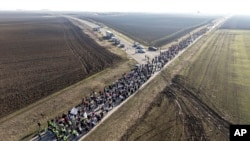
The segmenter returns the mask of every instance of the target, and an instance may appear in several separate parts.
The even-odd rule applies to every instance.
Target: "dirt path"
[[[197,95],[181,84],[179,82],[184,81],[179,76],[175,76],[177,77],[173,78],[173,83],[170,87],[174,92],[176,99],[180,103],[182,111],[186,117],[185,116],[188,129],[189,133],[190,131],[191,136],[197,137],[202,136],[205,140],[205,132],[203,128],[201,128],[201,125],[200,120],[208,120],[214,124],[214,126],[218,126],[219,129],[223,134],[226,139],[228,137],[229,129],[229,125],[230,123],[218,114],[211,108],[207,105],[200,99],[197,96]],[[199,107],[197,108],[187,108],[190,106],[186,106],[184,100],[188,100],[188,101],[192,106],[190,107]],[[196,130],[201,131],[198,133],[192,131],[196,131]],[[197,110],[194,113],[193,110]],[[197,115],[193,114],[197,112]]]
[[[215,47],[213,51],[212,50],[212,54],[209,59],[208,57],[209,60],[209,62],[205,67],[205,71],[206,69],[205,73],[202,78],[198,88],[198,92],[197,92],[198,94],[201,89],[201,87],[203,83],[205,77],[209,69],[211,61],[214,57],[218,48],[221,48],[216,46],[216,49]],[[217,42],[218,42],[219,38],[215,38],[214,37],[215,41],[209,43],[213,43],[214,47]],[[220,35],[217,34],[216,36],[218,37]]]

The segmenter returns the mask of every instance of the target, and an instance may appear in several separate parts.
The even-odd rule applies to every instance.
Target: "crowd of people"
[[[190,36],[186,38],[176,44],[171,46],[168,50],[159,52],[161,54],[144,64],[138,64],[129,72],[123,74],[121,78],[117,80],[110,85],[106,86],[102,91],[96,92],[92,92],[88,98],[82,98],[82,102],[67,113],[48,121],[47,131],[46,132],[53,136],[54,139],[63,141],[70,140],[76,140],[83,136],[87,133],[100,122],[105,115],[111,110],[132,95],[156,72],[162,69],[166,63],[172,59],[182,50],[187,47],[196,39],[202,35],[207,31],[207,27],[189,35]]]

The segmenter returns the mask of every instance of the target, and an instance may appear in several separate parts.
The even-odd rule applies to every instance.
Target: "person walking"
[[[41,134],[41,124],[39,120],[37,123],[39,129],[38,130],[38,135],[40,141],[42,139]]]

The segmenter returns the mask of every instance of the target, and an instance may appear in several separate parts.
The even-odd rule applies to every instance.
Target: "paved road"
[[[43,137],[40,140],[38,136],[37,136],[34,138],[30,140],[34,141],[56,141],[55,137],[51,134],[48,132],[43,132],[41,136]],[[145,58],[145,54],[141,55],[142,54],[133,54],[134,47],[130,46],[128,50],[126,51],[130,56],[139,60],[138,62],[141,63],[145,63],[144,58]],[[124,101],[124,102],[117,106],[103,118],[101,122],[102,122],[115,112],[121,106],[127,102],[125,101],[127,101],[133,97],[136,93],[134,94]],[[81,22],[85,24],[86,24],[92,28],[98,26],[90,22],[72,17],[68,17],[67,15],[67,17]],[[95,129],[102,124],[99,123],[88,133],[84,136],[80,136],[77,138],[71,140],[75,141],[78,140],[82,140],[87,136]],[[189,48],[187,47],[179,53],[178,54],[178,55],[164,66],[165,69],[172,61],[173,61],[184,52]],[[210,31],[214,30],[214,29],[222,24],[225,20],[225,19],[223,20],[219,20],[211,29],[210,27]],[[144,83],[140,89],[141,89],[148,83],[156,76],[160,73],[158,72],[157,72],[145,83]],[[121,38],[120,39],[121,41],[125,41],[122,43],[129,45],[131,45],[133,44],[131,43],[125,39]],[[147,53],[153,56],[159,55],[159,52],[153,52],[153,53],[148,51]],[[199,38],[194,41],[189,47],[201,38],[200,36]],[[106,30],[102,30],[101,32],[106,32]],[[116,35],[120,37],[122,36]]]
[[[133,40],[131,39],[125,39],[129,37],[124,38],[124,35],[107,27],[104,27],[100,29],[100,31],[102,35],[106,35],[106,30],[115,31],[113,32],[118,39],[120,39],[121,43],[123,43],[125,46],[125,48],[120,48],[125,51],[131,58],[135,59],[138,63],[142,64],[146,64],[145,55],[149,57],[150,59],[150,60],[156,56],[159,55],[160,50],[156,51],[149,51],[146,49],[145,48],[146,52],[144,53],[136,53],[136,50],[133,46],[132,48],[133,42]],[[94,23],[90,22],[89,21],[74,17],[70,16],[64,16],[64,17],[77,21],[90,27],[91,28],[98,27],[98,25]],[[148,47],[143,46],[146,48]]]
[[[142,89],[153,79],[161,72],[159,71],[158,71],[152,75],[149,80],[142,85],[139,89],[139,90],[134,93],[134,94],[129,97],[124,101],[121,103],[116,104],[114,108],[109,112],[105,114],[104,118],[92,129],[87,133],[79,136],[77,138],[69,137],[71,138],[67,140],[75,141],[79,140],[83,140],[92,132],[101,125],[102,121],[103,122],[109,117],[116,111],[124,104],[135,95],[141,89]],[[31,140],[33,141],[56,141],[55,137],[52,133],[48,132],[43,132],[41,135],[42,138],[39,138],[37,135],[36,137]],[[200,37],[195,40],[195,41],[186,48],[180,52],[179,52],[177,56],[176,56],[166,64],[162,70],[172,63],[173,61],[179,56],[188,49],[188,47],[193,46],[191,45],[195,43],[202,37]]]

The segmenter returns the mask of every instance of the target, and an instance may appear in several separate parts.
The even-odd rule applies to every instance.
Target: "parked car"
[[[124,44],[120,44],[119,46],[120,48],[124,48],[126,46]]]
[[[150,51],[157,51],[158,49],[158,48],[151,46],[147,49]]]
[[[138,49],[145,49],[143,46],[139,45],[135,48]]]
[[[133,47],[137,47],[141,45],[140,44],[136,42],[134,42]]]
[[[143,49],[138,49],[137,52],[140,53],[144,53],[147,52]]]

